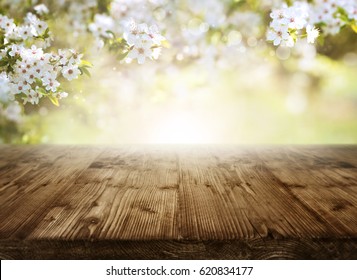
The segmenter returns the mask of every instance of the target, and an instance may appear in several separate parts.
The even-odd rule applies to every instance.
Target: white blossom
[[[269,41],[273,41],[273,44],[276,46],[280,45],[285,43],[286,45],[291,46],[292,43],[293,45],[292,39],[288,31],[288,26],[284,25],[279,25],[275,27],[268,31],[267,36],[267,40]]]
[[[145,62],[146,58],[152,58],[152,56],[151,43],[147,41],[137,41],[133,48],[130,52],[128,56],[128,58],[134,59],[138,59],[137,60],[139,64],[143,64]]]
[[[132,20],[131,23],[127,25],[127,28],[123,35],[124,39],[126,40],[130,47],[128,58],[133,60],[137,60],[139,64],[143,64],[146,60],[146,58],[157,59],[160,53],[161,43],[166,39],[160,34],[156,25],[149,26],[145,23],[137,24]]]
[[[318,35],[318,31],[313,25],[317,23],[311,19],[315,17],[314,11],[312,6],[306,2],[302,1],[295,1],[292,6],[288,6],[285,2],[278,9],[274,9],[270,14],[272,20],[270,24],[270,29],[267,34],[267,40],[272,41],[275,46],[282,45],[282,46],[293,47],[295,44],[304,34],[302,34],[304,29],[306,31],[306,35],[309,43],[314,43]]]
[[[11,51],[9,51],[9,55],[13,57],[19,55],[20,55],[24,48],[22,45],[18,45],[14,44],[12,45],[11,46]]]
[[[46,52],[36,40],[36,36],[45,32],[48,24],[41,20],[34,14],[28,13],[23,24],[18,26],[13,24],[13,20],[5,16],[0,16],[0,28],[4,31],[6,31],[4,40],[10,43],[0,50],[0,60],[7,56],[12,59],[12,71],[7,72],[3,71],[0,75],[0,100],[4,103],[12,104],[17,96],[20,95],[24,103],[38,104],[41,98],[46,95],[62,98],[66,97],[68,93],[63,93],[59,91],[60,83],[58,79],[61,75],[67,79],[72,80],[78,77],[80,71],[78,67],[81,62],[82,55],[71,49],[67,50],[59,50],[58,53]],[[45,45],[51,43],[48,37],[43,41]],[[27,44],[33,41],[37,43],[27,47]],[[13,26],[9,32],[9,24]],[[15,37],[17,41],[10,41]],[[13,108],[8,105],[6,108]]]
[[[346,4],[351,3],[350,1],[346,0],[315,0],[311,8],[312,12],[311,21],[312,24],[316,24],[321,23],[322,25],[322,30],[325,34],[329,34],[333,35],[337,34],[345,23],[337,16],[338,8],[345,8]]]
[[[8,18],[7,16],[1,15],[0,16],[0,28],[4,30],[6,34],[14,30],[16,26],[13,19]]]
[[[9,77],[8,76],[5,72],[1,72],[0,75],[0,101],[5,103],[9,101],[10,83]]]
[[[7,108],[5,109],[3,113],[8,120],[15,122],[20,122],[21,120],[21,114],[22,110],[18,102],[14,102],[10,104],[9,104]]]
[[[49,11],[46,5],[42,4],[38,4],[40,5],[36,5],[34,8],[34,9],[36,12],[37,13],[40,15],[47,14],[49,13]]]
[[[59,99],[65,98],[68,97],[68,93],[66,92],[61,92],[57,93],[56,97]]]
[[[77,79],[80,73],[80,71],[77,66],[73,65],[67,65],[69,66],[64,66],[62,69],[62,73],[63,77],[70,81],[74,79]]]
[[[357,3],[353,1],[350,1],[345,7],[345,9],[348,15],[348,18],[352,20],[357,21]]]
[[[319,31],[315,27],[308,25],[306,27],[307,38],[307,42],[313,44],[318,36],[319,36]]]
[[[27,102],[32,104],[33,105],[38,104],[40,99],[43,96],[38,92],[36,91],[31,89],[24,99],[24,104],[28,103]]]
[[[94,18],[94,22],[90,24],[89,25],[89,29],[93,34],[95,37],[99,37],[110,38],[112,35],[106,31],[112,31],[114,28],[114,20],[110,17],[106,15],[102,14],[96,14]]]
[[[204,0],[200,1],[192,0],[188,0],[188,6],[189,8],[195,15],[203,17],[205,22],[206,22],[212,27],[217,27],[221,25],[226,19],[226,13],[225,6],[223,2],[218,0]]]

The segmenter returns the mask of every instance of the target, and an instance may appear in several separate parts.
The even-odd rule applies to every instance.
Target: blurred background
[[[98,50],[94,38],[77,22],[90,20],[92,9],[106,10],[108,3],[104,3],[100,6],[88,6],[90,1],[46,1],[48,6],[62,15],[48,20],[55,38],[54,47],[71,47],[85,52],[85,59],[92,63],[91,77],[81,77],[64,88],[70,93],[68,98],[61,100],[61,105],[57,108],[45,99],[38,106],[26,105],[24,114],[12,120],[0,117],[0,142],[7,143],[104,144],[161,143],[209,144],[304,144],[357,143],[357,35],[348,27],[335,36],[330,35],[314,46],[302,40],[293,48],[275,47],[266,40],[266,29],[269,24],[269,10],[280,1],[204,1],[198,6],[198,2],[188,1],[148,1],[139,13],[137,6],[134,15],[157,22],[168,43],[158,60],[148,61],[143,65],[118,61],[106,49]],[[18,12],[13,0],[13,16]]]

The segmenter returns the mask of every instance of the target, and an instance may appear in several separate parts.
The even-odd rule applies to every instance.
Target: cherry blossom
[[[317,28],[313,27],[314,26],[307,25],[306,28],[307,38],[307,42],[313,44],[318,36],[319,36],[319,32]]]
[[[123,36],[126,41],[130,47],[129,50],[128,58],[133,60],[137,59],[139,64],[143,64],[147,58],[153,59],[157,59],[160,53],[159,49],[161,48],[161,43],[166,39],[161,35],[159,34],[157,26],[153,25],[149,27],[146,23],[136,24],[133,20],[125,32]]]
[[[59,49],[57,53],[53,51],[50,52],[46,50],[51,42],[51,34],[48,28],[48,24],[36,15],[28,12],[22,21],[23,22],[16,25],[14,20],[4,15],[0,15],[0,30],[3,35],[4,44],[0,48],[0,88],[1,114],[11,121],[19,121],[17,114],[21,114],[20,100],[24,104],[29,103],[33,105],[39,104],[40,100],[44,97],[50,98],[53,103],[58,105],[58,99],[67,98],[68,94],[60,89],[61,84],[60,82],[63,78],[69,81],[77,78],[81,72],[82,55],[71,49]],[[47,7],[42,4],[33,8],[40,14],[46,13]]]

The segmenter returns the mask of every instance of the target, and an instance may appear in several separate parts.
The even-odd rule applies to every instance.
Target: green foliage
[[[112,38],[104,40],[107,46],[109,51],[114,54],[114,55],[119,61],[125,59],[128,54],[130,50],[130,46],[127,43],[125,39],[120,37],[118,39],[116,36],[113,32],[107,31],[108,33],[112,35]]]
[[[81,60],[81,62],[79,66],[79,69],[81,73],[81,75],[88,75],[86,76],[91,77],[91,74],[89,70],[88,69],[93,67],[92,63],[89,62],[85,60]]]
[[[40,35],[36,37],[38,39],[45,40],[49,38],[50,38],[50,31],[48,27],[43,33],[43,34]]]
[[[57,98],[55,96],[49,95],[48,96],[53,105],[57,106],[58,107],[59,106],[59,102]]]
[[[352,30],[356,33],[357,33],[357,24],[355,23],[354,22],[351,26]]]
[[[111,0],[97,0],[98,6],[98,13],[107,13],[109,11],[109,7],[111,2]]]
[[[230,15],[239,9],[246,3],[246,0],[231,0],[231,1],[228,7],[227,11],[227,15]]]
[[[353,31],[357,33],[357,24],[355,20],[348,17],[348,13],[346,11],[343,7],[338,7],[338,8],[334,15],[335,17],[340,19],[348,26],[350,26]]]

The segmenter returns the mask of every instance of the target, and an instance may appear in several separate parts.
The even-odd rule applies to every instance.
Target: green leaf
[[[127,50],[126,52],[120,53],[118,54],[117,58],[118,60],[122,60],[125,59],[129,52]]]
[[[232,0],[229,5],[228,7],[227,14],[230,15],[235,11],[239,9],[241,5],[245,4],[246,1],[240,0]]]
[[[51,96],[48,96],[51,101],[54,105],[58,107],[59,105],[58,99],[56,97],[49,95]]]
[[[82,75],[84,74],[88,76],[89,77],[91,77],[91,75],[89,71],[86,67],[79,67],[79,69]]]
[[[125,39],[120,37],[121,38],[117,38],[116,41],[119,43],[123,44],[127,44],[126,40]]]
[[[108,30],[105,32],[112,35],[115,40],[116,36],[117,35],[113,34],[115,33],[109,30]]]
[[[170,48],[171,46],[169,42],[170,41],[165,40],[161,42],[161,46],[165,48]]]
[[[325,42],[325,38],[322,36],[318,36],[317,38],[317,42],[320,46],[324,46]]]
[[[4,67],[4,66],[8,65],[8,61],[6,60],[0,60],[0,67]]]
[[[93,64],[85,60],[81,60],[80,67],[93,67]]]
[[[46,90],[40,87],[38,87],[37,90],[40,94],[44,95],[48,95],[47,94]]]
[[[351,27],[354,32],[357,33],[357,23],[355,24],[351,24]]]

